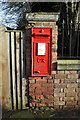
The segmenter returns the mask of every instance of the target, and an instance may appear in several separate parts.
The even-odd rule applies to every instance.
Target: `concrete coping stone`
[[[60,70],[80,70],[80,60],[57,60],[57,69]]]
[[[35,12],[33,13],[27,13],[26,16],[26,20],[29,21],[56,21],[54,22],[58,21],[59,15],[61,13],[54,12],[56,13],[50,12]]]

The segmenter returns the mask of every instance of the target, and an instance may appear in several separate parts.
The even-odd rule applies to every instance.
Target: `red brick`
[[[70,82],[74,83],[78,83],[78,80],[80,79],[72,79],[72,81]]]
[[[66,102],[66,106],[67,105],[73,106],[77,104],[77,102],[75,101],[71,102]]]
[[[54,88],[53,90],[53,87],[49,87],[48,86],[47,91],[49,91],[53,92]]]
[[[52,54],[52,60],[53,62],[54,58],[57,58],[57,54]]]
[[[64,97],[60,97],[59,99],[60,101],[64,101]]]
[[[28,79],[41,79],[41,77],[28,77]]]
[[[34,91],[35,89],[36,88],[29,87],[29,91]]]
[[[52,79],[47,81],[49,82],[47,83],[53,83],[55,81]]]
[[[34,101],[36,97],[37,96],[31,96]]]
[[[60,79],[56,79],[55,78],[54,83],[60,83]]]
[[[55,25],[56,27],[56,22],[50,22],[50,24],[48,25],[53,26],[53,30]]]
[[[52,50],[53,48],[56,49],[57,49],[57,44],[53,44],[52,46]]]
[[[54,106],[53,103],[49,103],[48,106],[51,107],[49,106],[53,107]]]
[[[54,97],[54,101],[59,101],[59,97]]]
[[[58,74],[64,74],[65,71],[57,71]]]
[[[36,99],[31,102],[35,103],[41,103],[41,99]]]
[[[76,80],[74,79],[65,79],[65,83],[76,83]]]
[[[43,92],[47,91],[47,87],[41,87],[41,91]]]
[[[36,91],[38,92],[34,91],[36,92],[31,91],[30,93],[29,91],[29,95],[32,95],[30,96],[35,95],[35,96],[38,95],[42,95],[41,91]]]
[[[29,87],[41,87],[41,84],[29,84]]]
[[[41,87],[37,87],[36,86],[35,91],[41,91]]]
[[[37,94],[36,99],[44,99],[44,96],[42,95],[38,95]]]
[[[55,33],[52,37],[52,41],[56,40],[56,43],[58,38],[58,37]]]
[[[42,92],[40,91],[35,91],[34,95],[42,95]]]
[[[60,74],[56,74],[55,77],[57,79],[62,79],[66,78],[66,75],[64,74],[58,73]]]
[[[65,83],[65,81],[66,80],[62,79],[61,78],[60,83]]]
[[[68,78],[74,79],[77,79],[78,78],[78,74],[70,74],[69,73]]]
[[[53,95],[53,92],[45,91],[41,93],[43,94],[41,95]]]
[[[45,96],[49,99],[53,99],[55,98],[51,95]]]
[[[57,93],[61,91],[61,89],[59,88],[54,88],[54,93]]]
[[[41,90],[39,89],[34,91],[36,92],[34,93],[41,93]]]
[[[53,87],[53,84],[46,83],[41,85],[43,86],[41,87],[46,87],[44,86],[49,87]]]
[[[55,34],[53,35],[57,35],[58,33],[56,29],[51,32]]]
[[[65,93],[54,93],[54,97],[65,97]]]
[[[67,71],[66,69],[65,74],[70,74],[70,71]]]
[[[36,106],[40,107],[44,106],[48,106],[46,104],[38,103],[37,102]]]
[[[67,101],[75,101],[75,97],[65,97],[64,100]]]
[[[76,71],[71,70],[73,71],[68,70],[70,71],[65,71],[65,74],[76,74],[78,72]]]
[[[56,60],[57,62],[57,58],[52,58],[52,59],[53,64]],[[55,69],[54,68],[54,70],[55,70]]]
[[[67,87],[68,88],[72,88],[70,87],[78,88],[78,84],[76,83],[71,83],[69,84],[68,82]]]
[[[49,22],[43,22],[43,26],[50,26]]]
[[[35,83],[35,79],[31,79],[33,80],[29,80],[29,83]]]
[[[65,105],[65,101],[56,101],[55,100],[54,105]]]
[[[48,92],[52,92],[53,95],[54,90],[50,88],[51,89],[47,89]]]
[[[71,74],[73,74],[77,73],[77,71],[70,71]]]
[[[77,90],[74,88],[64,88],[64,92],[67,93],[73,93]]]
[[[36,80],[36,83],[47,83],[47,80],[41,80],[43,79],[39,80]]]
[[[33,96],[31,95],[35,95],[34,91],[30,91],[29,94],[29,95]]]
[[[56,74],[56,71],[52,71],[52,74]]]
[[[58,41],[54,40],[53,39],[52,44],[57,44],[57,42]]]
[[[52,76],[46,76],[48,77],[44,77],[42,78],[47,80],[48,79],[52,79]]]
[[[45,99],[40,102],[42,103],[53,103],[53,99]]]
[[[55,84],[54,87],[57,88],[66,88],[67,86],[67,84],[63,83],[65,84]]]
[[[66,97],[76,97],[77,95],[75,91],[75,93],[71,92],[73,93],[69,92],[71,93],[66,93]]]
[[[59,105],[54,105],[54,109],[59,109]]]

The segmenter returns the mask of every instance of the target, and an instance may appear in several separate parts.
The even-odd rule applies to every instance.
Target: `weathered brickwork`
[[[63,70],[61,71],[57,70],[57,40],[58,34],[57,27],[55,22],[44,22],[38,23],[40,22],[36,22],[32,25],[35,26],[39,26],[44,27],[42,26],[50,27],[50,25],[53,29],[52,36],[52,76],[48,77],[31,77],[30,75],[31,67],[30,69],[31,61],[31,47],[30,28],[29,30],[30,24],[27,28],[27,32],[25,38],[26,36],[26,44],[25,44],[27,49],[26,50],[26,67],[27,65],[26,69],[29,82],[29,95],[31,99],[30,102],[30,106],[36,106],[40,107],[42,106],[46,106],[50,107],[51,106],[55,109],[62,109],[68,107],[72,107],[76,108],[80,107],[80,101],[79,103],[80,97],[80,71],[71,71]]]
[[[80,97],[80,92],[79,94],[80,90],[79,81],[77,80],[79,80],[78,76],[77,72],[78,73],[77,71],[73,72],[74,71],[70,72],[72,71],[69,72],[65,71],[57,71],[56,75],[54,71],[54,73],[53,77],[45,77],[45,80],[44,77],[38,77],[40,78],[36,77],[29,77],[29,94],[32,98],[30,105],[31,106],[51,106],[56,109],[60,109],[68,107],[72,107],[76,108],[80,107],[80,101],[79,103]],[[73,80],[72,78],[73,77],[69,78],[68,79],[68,75],[73,76],[71,75],[76,76]],[[62,78],[61,77],[61,76],[56,79],[54,78],[60,74],[61,72]],[[65,76],[65,77],[62,76],[66,75]]]

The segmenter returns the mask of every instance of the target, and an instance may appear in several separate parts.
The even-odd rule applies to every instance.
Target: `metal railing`
[[[80,59],[80,22],[79,22],[75,24],[71,21],[68,25],[64,22],[64,19],[62,24],[59,24],[58,34],[59,32],[58,37],[58,58],[63,59]]]

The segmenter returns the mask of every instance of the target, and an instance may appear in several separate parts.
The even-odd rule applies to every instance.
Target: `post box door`
[[[46,34],[48,35],[44,35],[47,33],[44,33],[41,37],[41,33],[40,36],[38,35],[37,34],[34,38],[33,36],[32,43],[32,76],[47,76],[51,75],[51,36],[49,35],[48,34],[50,34],[50,31],[52,29],[46,28],[49,32],[49,33]],[[33,29],[37,29],[38,28],[33,28]],[[35,30],[35,34],[36,34],[36,30]]]

